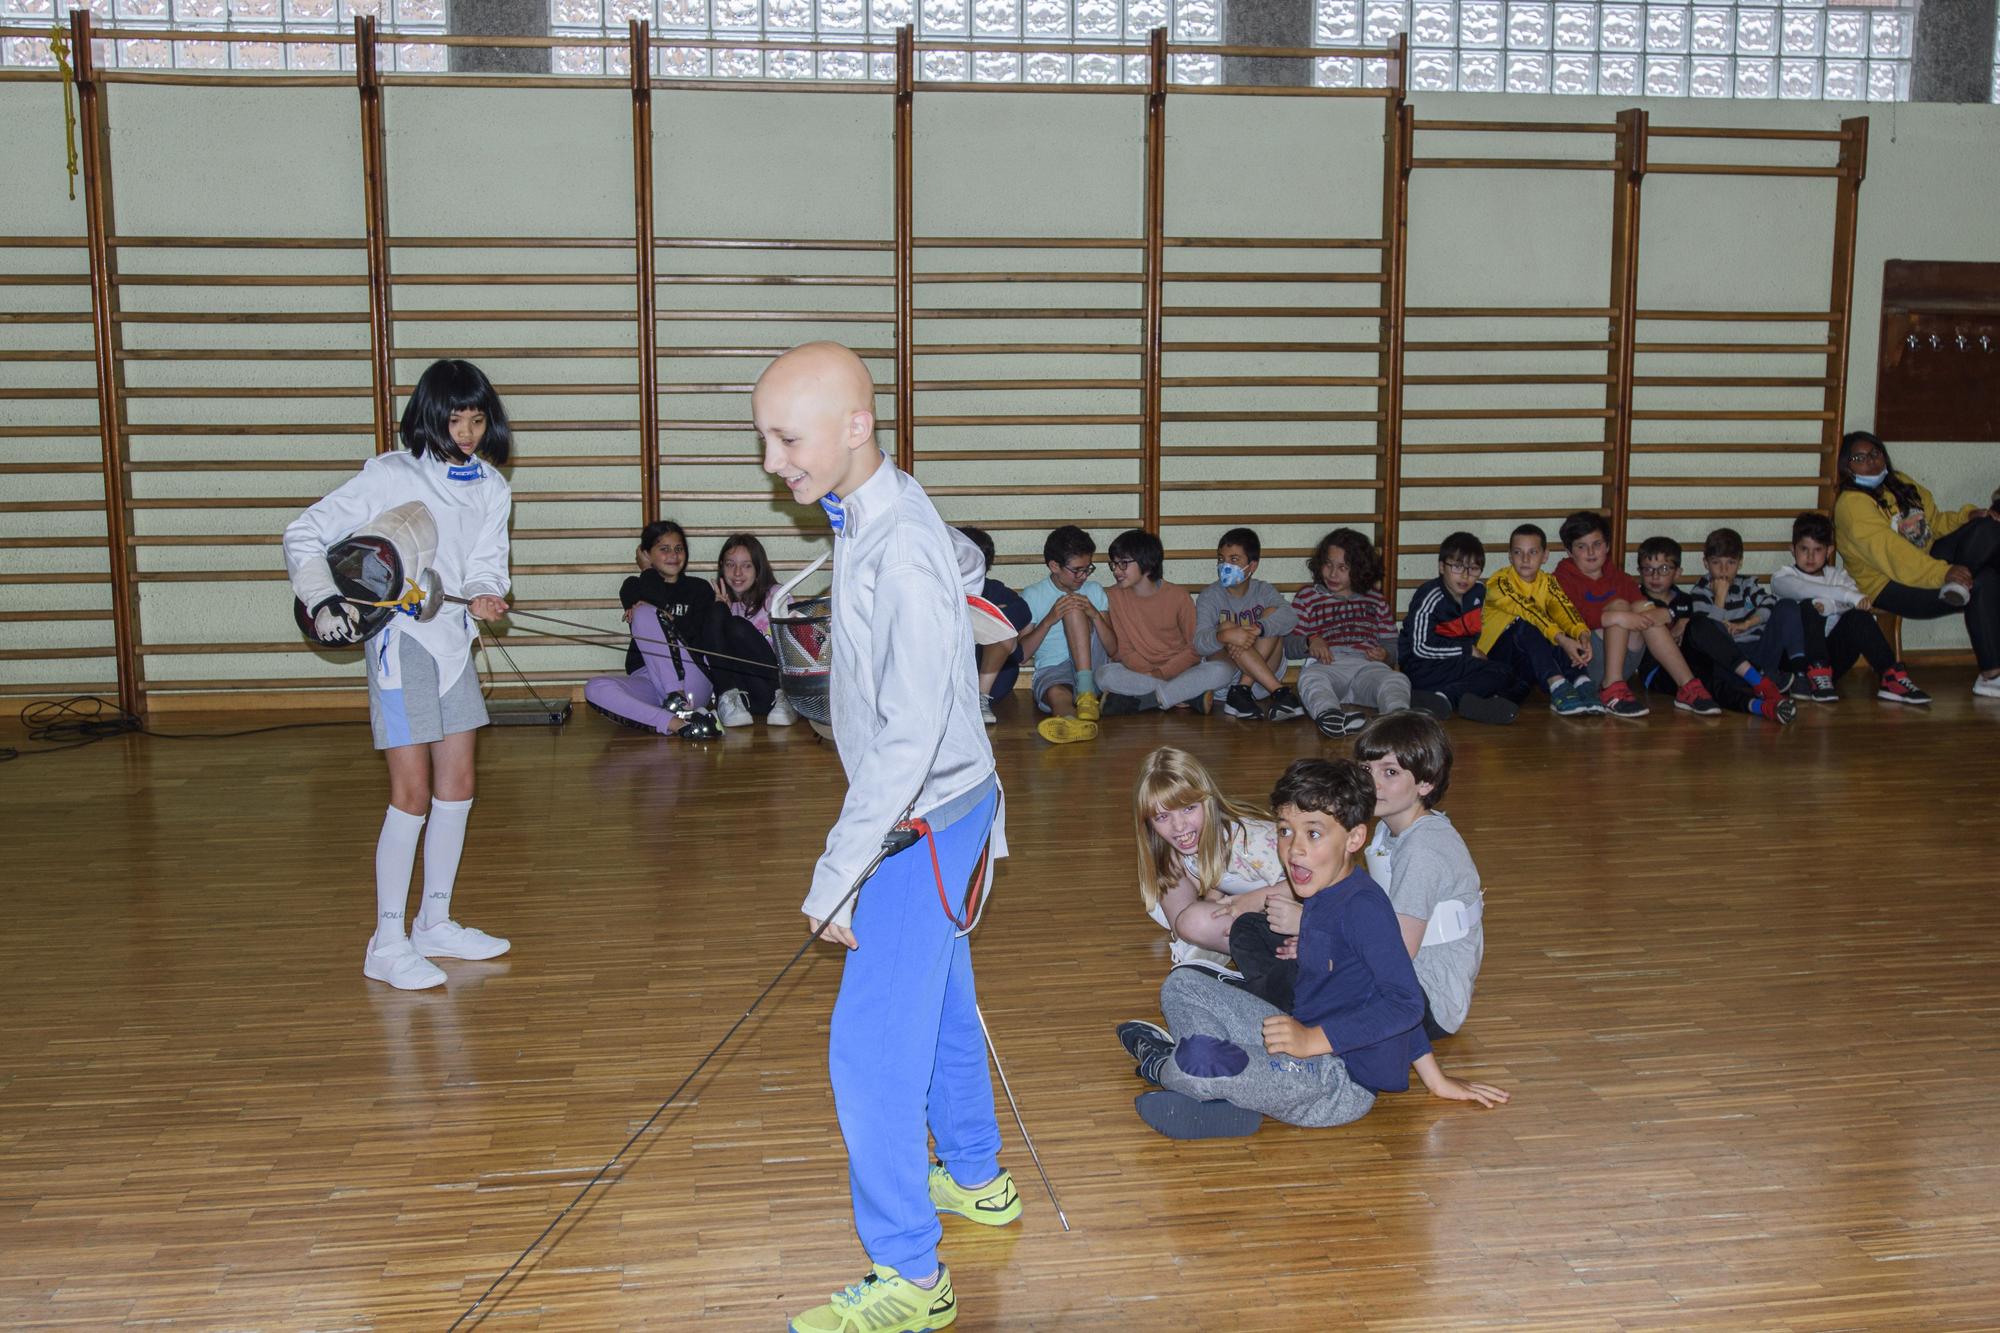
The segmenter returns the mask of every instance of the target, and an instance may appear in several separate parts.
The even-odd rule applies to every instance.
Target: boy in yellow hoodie
[[[1583,716],[1607,712],[1586,669],[1592,658],[1591,631],[1554,577],[1541,572],[1548,553],[1545,530],[1531,523],[1518,526],[1510,536],[1509,564],[1488,580],[1477,653],[1505,663],[1549,691],[1552,711],[1565,716]]]

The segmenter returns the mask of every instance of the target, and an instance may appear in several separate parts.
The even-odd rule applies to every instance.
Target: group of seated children
[[[620,599],[631,634],[624,675],[601,675],[586,682],[585,701],[596,711],[618,723],[664,736],[704,740],[720,737],[723,728],[747,726],[760,718],[774,725],[790,725],[797,717],[782,692],[775,651],[769,639],[770,598],[778,583],[761,541],[741,532],[725,539],[713,581],[689,575],[687,537],[680,524],[664,519],[648,525],[639,535],[637,561],[641,572],[622,581]]]
[[[1164,546],[1155,532],[1123,531],[1108,548],[1109,587],[1094,580],[1096,542],[1078,525],[1056,527],[1042,545],[1047,576],[1017,594],[991,576],[995,543],[979,528],[958,529],[987,570],[983,595],[1013,623],[1017,636],[979,649],[982,715],[987,723],[1029,662],[1040,736],[1057,745],[1096,739],[1100,718],[1174,708],[1280,721],[1306,716],[1329,738],[1355,733],[1378,716],[1413,708],[1435,717],[1508,724],[1534,689],[1545,690],[1556,714],[1643,717],[1654,692],[1698,716],[1730,709],[1789,724],[1798,700],[1837,701],[1836,679],[1865,657],[1886,701],[1929,704],[1893,651],[1855,580],[1833,562],[1833,525],[1823,513],[1801,513],[1793,524],[1792,562],[1773,573],[1768,587],[1741,573],[1743,538],[1729,527],[1710,532],[1703,549],[1704,575],[1682,588],[1682,547],[1663,535],[1641,542],[1637,580],[1613,562],[1608,524],[1598,512],[1572,513],[1557,532],[1566,557],[1549,571],[1547,533],[1530,522],[1512,531],[1507,564],[1485,580],[1486,549],[1472,533],[1452,532],[1438,547],[1438,576],[1417,588],[1399,632],[1382,592],[1383,554],[1365,534],[1345,526],[1325,533],[1305,565],[1311,580],[1289,600],[1257,576],[1262,546],[1255,530],[1233,527],[1219,538],[1215,580],[1195,595],[1164,578]],[[782,692],[768,625],[775,574],[758,538],[738,533],[725,540],[714,581],[689,576],[686,534],[676,522],[659,521],[640,534],[638,575],[625,579],[619,594],[632,635],[626,673],[588,682],[586,702],[614,720],[666,735],[705,740],[760,719],[782,726],[796,719]],[[1284,683],[1292,661],[1299,662],[1296,689]]]
[[[1118,1036],[1141,1077],[1158,1086],[1135,1101],[1142,1120],[1170,1138],[1250,1135],[1266,1116],[1304,1127],[1346,1124],[1367,1113],[1379,1093],[1407,1090],[1411,1066],[1435,1095],[1493,1106],[1509,1100],[1505,1090],[1444,1075],[1430,1049],[1465,1023],[1483,954],[1483,889],[1464,841],[1439,807],[1450,783],[1453,751],[1437,719],[1407,709],[1378,716],[1355,736],[1355,760],[1301,759],[1287,770],[1270,796],[1272,817],[1226,797],[1200,762],[1176,748],[1157,749],[1143,764],[1133,795],[1141,896],[1154,920],[1168,930],[1173,963],[1160,995],[1165,1027],[1141,1020],[1119,1025]]]

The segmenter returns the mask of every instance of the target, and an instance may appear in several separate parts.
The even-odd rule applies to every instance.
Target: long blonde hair
[[[1165,891],[1187,871],[1182,854],[1154,830],[1151,819],[1156,812],[1203,804],[1205,816],[1195,856],[1194,874],[1198,894],[1206,894],[1220,883],[1229,862],[1231,841],[1246,821],[1269,819],[1261,809],[1234,801],[1221,792],[1208,770],[1193,755],[1174,747],[1161,747],[1150,753],[1142,763],[1134,790],[1134,816],[1138,850],[1139,884],[1143,902],[1149,910],[1158,904]]]

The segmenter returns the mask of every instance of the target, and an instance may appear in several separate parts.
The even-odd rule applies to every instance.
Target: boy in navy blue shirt
[[[1425,710],[1441,717],[1454,712],[1474,722],[1504,725],[1513,722],[1530,687],[1505,665],[1477,655],[1485,591],[1481,576],[1486,557],[1483,544],[1470,532],[1451,532],[1439,547],[1439,577],[1421,585],[1413,594],[1398,639],[1398,666],[1408,677]]]
[[[1407,1090],[1411,1065],[1435,1095],[1494,1106],[1510,1099],[1501,1088],[1451,1079],[1438,1068],[1422,1026],[1424,998],[1387,894],[1356,863],[1375,804],[1375,786],[1367,770],[1351,760],[1305,759],[1293,763],[1275,786],[1270,803],[1278,825],[1278,847],[1292,891],[1303,901],[1298,938],[1299,975],[1290,1015],[1200,969],[1179,968],[1168,975],[1160,998],[1168,1029],[1139,1021],[1120,1025],[1119,1036],[1143,1077],[1162,1086],[1137,1098],[1139,1116],[1162,1135],[1186,1139],[1254,1134],[1264,1115],[1307,1128],[1348,1124],[1366,1114],[1378,1093]]]

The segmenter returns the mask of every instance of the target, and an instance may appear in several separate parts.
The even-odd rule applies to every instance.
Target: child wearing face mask
[[[1297,614],[1273,586],[1254,577],[1262,553],[1259,535],[1250,528],[1233,528],[1222,534],[1217,547],[1217,580],[1202,591],[1196,602],[1196,650],[1213,661],[1229,663],[1239,678],[1222,699],[1222,710],[1231,717],[1283,721],[1303,716],[1305,710],[1295,691],[1282,683],[1285,638],[1296,626]]]

